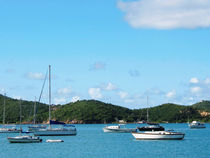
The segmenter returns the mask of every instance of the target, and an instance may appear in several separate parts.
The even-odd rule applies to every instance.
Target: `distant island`
[[[52,116],[53,120],[62,121],[68,123],[94,124],[109,123],[115,123],[120,121],[118,120],[122,120],[128,123],[135,123],[142,120],[146,120],[147,116],[147,108],[139,109],[130,109],[123,107],[106,103],[100,101],[94,100],[83,100],[72,103],[70,103],[63,105],[52,105]],[[202,101],[192,105],[186,106],[169,103],[160,105],[153,107],[149,108],[149,121],[153,122],[162,123],[182,123],[190,121],[197,120],[203,122],[210,122],[210,101]],[[20,115],[19,114],[19,100],[7,97],[5,98],[6,106],[5,123],[11,124],[18,123]],[[23,100],[21,104],[22,104],[22,117],[23,123],[28,124],[33,122],[34,102],[30,101]],[[41,103],[37,103],[36,118],[36,123],[48,123],[48,105]],[[3,108],[4,96],[0,94],[0,123],[3,119]]]

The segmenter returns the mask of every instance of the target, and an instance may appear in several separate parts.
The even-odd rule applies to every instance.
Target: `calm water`
[[[0,158],[131,158],[129,157],[138,158],[154,158],[152,157],[161,158],[205,158],[210,157],[210,124],[206,124],[207,128],[205,129],[189,129],[187,124],[161,124],[167,129],[173,129],[177,131],[184,132],[186,135],[184,140],[158,141],[139,141],[135,140],[131,134],[127,133],[105,133],[101,130],[105,125],[76,125],[78,132],[77,136],[53,137],[43,137],[43,143],[15,144],[11,144],[6,140],[8,134],[4,134],[0,134]],[[46,143],[46,139],[62,139],[65,141],[62,143]],[[136,124],[131,124],[126,127],[136,127]],[[9,134],[10,136],[14,136],[18,134]]]

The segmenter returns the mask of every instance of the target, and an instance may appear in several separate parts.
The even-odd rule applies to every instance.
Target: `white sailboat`
[[[21,99],[20,102],[20,129],[21,127],[20,135],[15,137],[9,137],[7,138],[10,143],[38,143],[43,142],[41,141],[43,140],[38,137],[33,136],[29,135],[21,135],[22,130],[22,126],[21,124],[22,120],[22,116],[21,103]]]
[[[49,128],[36,130],[34,133],[34,135],[39,136],[64,136],[75,135],[77,134],[77,130],[76,130],[75,126],[71,125],[66,125],[63,123],[62,122],[62,127],[56,128],[52,128],[51,123],[51,67],[49,64]]]
[[[5,102],[6,94],[4,94],[4,98],[3,109],[3,126],[4,127],[0,128],[0,133],[18,133],[22,130],[21,129],[17,129],[15,126],[9,127],[11,126],[6,126],[5,121],[5,110],[6,112],[5,108],[5,104],[6,100]]]
[[[138,128],[140,132],[132,132],[132,136],[133,135],[135,139],[140,140],[180,140],[184,138],[185,134],[180,132],[176,132],[172,130],[165,131],[164,127],[163,127],[158,124],[154,123],[149,123],[149,121],[148,116],[149,118],[148,112],[148,108],[147,111],[147,124],[149,125],[142,127],[138,127]],[[148,105],[148,96],[147,98],[147,107]]]
[[[147,131],[145,132],[133,132],[132,135],[136,138],[134,139],[141,140],[179,140],[183,139],[185,135],[184,133],[169,131]]]

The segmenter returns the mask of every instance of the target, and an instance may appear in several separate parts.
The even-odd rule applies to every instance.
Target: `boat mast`
[[[148,95],[147,97],[147,124],[149,122],[149,118],[148,107]]]
[[[3,123],[5,126],[5,104],[6,92],[4,95],[4,101],[3,114]]]
[[[35,97],[34,110],[34,122],[32,123],[36,124],[36,97]]]
[[[20,100],[20,131],[22,131],[22,111],[21,102],[21,98]]]
[[[49,65],[49,127],[51,130],[51,123],[50,125],[51,115],[51,108],[50,110],[51,102],[51,65]]]

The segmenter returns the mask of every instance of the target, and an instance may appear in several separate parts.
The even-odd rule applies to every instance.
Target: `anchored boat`
[[[194,121],[188,125],[190,126],[188,127],[193,128],[206,128],[205,125],[206,124],[201,123],[198,121]]]
[[[103,128],[104,133],[105,132],[118,133],[128,133],[135,132],[138,130],[135,128],[127,128],[126,129],[125,124],[120,124],[116,126],[107,126]]]
[[[38,137],[27,135],[22,136],[10,137],[7,138],[10,143],[38,143],[43,142],[41,141],[43,140]]]
[[[185,135],[184,133],[169,131],[145,131],[147,132],[142,132],[136,133],[138,132],[132,132],[132,136],[133,135],[135,139],[140,140],[179,140],[183,139]]]
[[[49,128],[43,129],[39,129],[35,131],[34,130],[34,135],[37,136],[63,136],[76,135],[77,133],[76,127],[73,125],[66,125],[65,123],[56,121],[52,121],[51,118],[51,67],[49,64]],[[53,124],[60,125],[62,126],[58,128],[54,128],[50,125],[54,125]]]
[[[165,128],[161,126],[157,123],[147,123],[147,125],[142,127],[137,127],[139,131],[164,131],[165,129]]]

